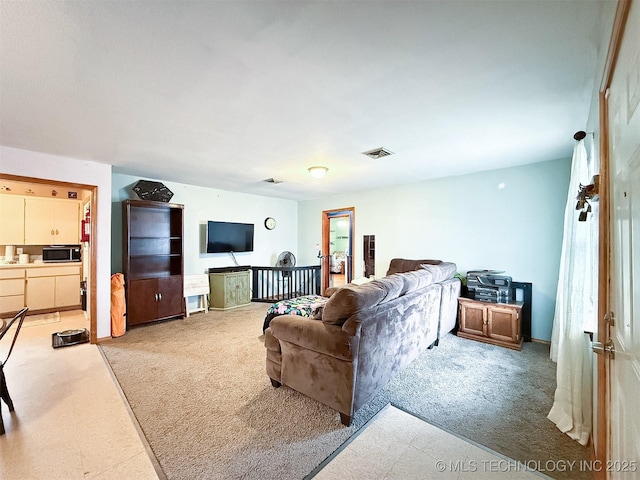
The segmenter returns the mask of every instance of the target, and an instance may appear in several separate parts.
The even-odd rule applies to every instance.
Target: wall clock
[[[264,222],[265,228],[267,228],[269,230],[273,230],[276,226],[276,221],[275,219],[271,217],[267,217]]]

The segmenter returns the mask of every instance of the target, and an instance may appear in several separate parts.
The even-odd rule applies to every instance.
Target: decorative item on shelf
[[[273,230],[276,226],[276,221],[275,219],[271,217],[267,217],[264,222],[265,228],[269,230]]]
[[[587,215],[593,210],[588,200],[595,201],[599,200],[599,175],[594,175],[590,184],[586,185],[580,184],[577,198],[576,210],[582,210],[579,215],[578,220],[582,222],[587,220]]]
[[[166,187],[164,183],[144,180],[140,180],[133,188],[134,191],[140,199],[145,200],[169,202],[173,196],[173,192]]]
[[[308,168],[308,173],[315,178],[321,178],[327,173],[328,169],[327,167],[321,166],[313,166]]]

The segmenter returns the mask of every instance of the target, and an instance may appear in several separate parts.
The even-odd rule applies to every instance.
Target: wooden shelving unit
[[[184,316],[183,287],[184,264],[183,253],[183,205],[141,200],[125,200],[123,204],[123,262],[127,310],[127,325],[131,326],[173,317]]]

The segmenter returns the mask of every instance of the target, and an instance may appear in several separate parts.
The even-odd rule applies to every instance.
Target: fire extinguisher
[[[84,242],[89,242],[90,240],[90,232],[91,228],[90,221],[90,212],[88,209],[85,214],[85,218],[82,221],[82,226],[81,241]]]

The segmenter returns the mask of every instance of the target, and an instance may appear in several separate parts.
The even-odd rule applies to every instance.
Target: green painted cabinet
[[[210,308],[214,310],[222,310],[246,305],[251,302],[250,275],[250,270],[240,271],[213,273],[209,273],[210,291]]]

